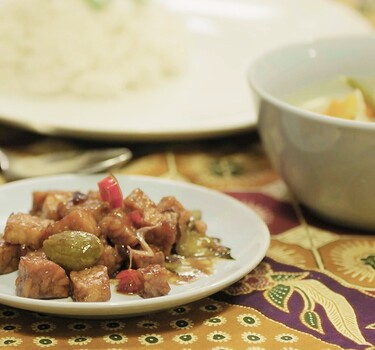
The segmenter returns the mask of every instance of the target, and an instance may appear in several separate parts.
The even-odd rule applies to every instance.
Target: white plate
[[[112,289],[111,301],[103,303],[86,303],[74,302],[69,299],[53,300],[36,300],[15,296],[15,280],[18,272],[0,276],[0,303],[10,306],[33,311],[67,316],[104,317],[137,315],[165,309],[194,301],[212,294],[226,287],[240,279],[254,268],[263,258],[269,245],[270,237],[268,229],[262,220],[249,208],[237,200],[224,194],[191,184],[148,177],[134,177],[118,176],[124,195],[128,194],[133,188],[140,187],[155,201],[166,195],[175,195],[188,209],[202,209],[203,218],[208,225],[208,235],[221,238],[223,245],[230,247],[234,260],[223,260],[215,264],[214,274],[182,286],[172,285],[169,295],[149,299],[121,294]],[[81,176],[65,175],[66,176],[50,177],[20,181],[0,186],[0,224],[4,227],[8,215],[13,212],[27,212],[30,208],[32,190],[56,189],[85,191],[97,188],[97,183],[104,175]]]
[[[170,0],[163,0],[170,9],[183,17],[188,27],[192,42],[189,72],[177,82],[152,92],[142,93],[127,99],[109,102],[86,102],[63,99],[47,100],[28,99],[23,97],[0,96],[0,121],[45,134],[109,140],[113,141],[136,140],[166,140],[195,138],[222,135],[255,128],[257,120],[256,110],[246,82],[246,71],[249,64],[256,56],[265,50],[281,44],[323,36],[351,33],[366,33],[372,30],[371,24],[352,10],[335,0]]]

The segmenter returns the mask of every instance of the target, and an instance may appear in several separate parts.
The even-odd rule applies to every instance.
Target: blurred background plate
[[[156,90],[138,93],[124,99],[101,102],[97,101],[89,102],[65,98],[47,99],[28,98],[19,96],[0,95],[0,121],[15,126],[45,134],[102,140],[119,141],[129,140],[144,141],[190,139],[223,135],[254,129],[257,122],[255,107],[246,82],[246,71],[249,64],[256,56],[266,50],[286,43],[324,36],[347,34],[367,33],[372,30],[370,23],[349,8],[336,1],[322,0],[182,0],[165,0],[167,7],[183,17],[188,28],[191,40],[191,51],[188,72],[177,81]]]

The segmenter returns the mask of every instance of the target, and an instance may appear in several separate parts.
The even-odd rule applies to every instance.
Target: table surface
[[[250,133],[217,139],[169,144],[165,143],[127,144],[134,152],[134,160],[116,172],[124,174],[150,175],[190,182],[227,193],[257,212],[268,226],[271,233],[271,243],[265,258],[252,272],[230,287],[202,300],[159,312],[136,317],[109,319],[70,319],[16,309],[0,304],[0,347],[34,350],[43,348],[60,349],[172,349],[248,350],[275,349],[286,350],[309,349],[375,349],[375,242],[374,235],[338,227],[316,218],[297,203],[272,168],[263,150],[256,131]],[[27,151],[59,149],[72,140],[59,140],[4,127],[0,131],[1,146],[12,147],[15,139],[20,140],[17,147]],[[91,143],[74,143],[78,147],[90,147]],[[359,7],[359,1],[345,1]],[[362,5],[361,10],[370,8]]]

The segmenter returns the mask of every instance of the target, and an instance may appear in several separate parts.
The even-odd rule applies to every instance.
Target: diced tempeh
[[[10,243],[5,242],[3,238],[1,236],[0,239],[0,274],[4,274],[12,272],[18,269],[18,266],[21,254],[22,254],[22,250],[20,245],[8,244]]]
[[[79,271],[73,271],[70,273],[70,277],[72,285],[72,291],[73,297],[75,301],[84,302],[104,302],[110,300],[111,296],[110,286],[108,273],[107,271],[107,267],[99,265]]]
[[[177,213],[179,217],[178,220],[178,224],[179,230],[177,230],[178,234],[177,241],[180,239],[180,235],[185,236],[189,226],[193,223],[194,225],[194,230],[200,233],[205,234],[207,230],[207,226],[205,222],[200,219],[193,218],[193,213],[189,210],[184,208],[184,206],[173,196],[166,196],[161,199],[156,208],[162,212],[169,212],[171,211]],[[194,219],[192,222],[192,218]]]
[[[158,265],[163,266],[165,262],[165,257],[162,251],[160,251],[157,247],[153,246],[150,246],[153,252],[153,256],[149,256],[141,254],[137,254],[137,250],[134,250],[132,256],[132,264],[134,268],[143,268],[148,266],[157,264]]]
[[[33,215],[39,216],[46,219],[58,220],[62,218],[59,213],[59,204],[63,203],[72,199],[74,192],[70,191],[34,191],[33,194],[33,203],[31,213]]]
[[[43,252],[31,252],[20,258],[19,269],[19,274],[16,280],[16,292],[18,296],[37,299],[64,298],[69,296],[70,290],[70,281],[66,274],[64,269],[55,263],[47,259]]]
[[[164,254],[166,256],[170,255],[173,246],[177,239],[177,232],[178,214],[173,212],[163,212],[158,217],[158,221],[152,225],[151,224],[148,226],[156,226],[154,229],[150,230],[145,233],[145,238],[148,243],[157,246]]]
[[[139,293],[140,296],[144,298],[148,298],[166,295],[170,292],[170,286],[168,282],[168,273],[165,267],[158,265],[150,265],[146,267],[135,270],[142,275],[143,283],[143,289]]]
[[[155,228],[147,232],[145,236],[147,242],[156,246],[167,256],[170,255],[172,248],[178,237],[177,226],[178,228],[178,213],[173,211],[165,211],[165,205],[161,204],[160,206],[164,211],[160,211],[154,202],[140,189],[135,189],[125,198],[124,203],[127,210],[140,212],[139,213],[142,218],[142,226],[155,226]],[[177,201],[173,203],[178,207]]]
[[[52,221],[47,219],[43,219],[29,214],[21,213],[12,213],[9,217],[6,223],[4,234],[4,240],[11,244],[16,244],[25,245],[33,249],[37,249],[41,247],[44,239],[43,237],[45,229]]]
[[[138,188],[136,189],[135,189],[124,199],[124,203],[125,207],[130,209],[131,210],[138,210],[143,211],[150,208],[156,208],[156,204],[140,189]]]
[[[99,224],[101,229],[104,236],[108,237],[113,244],[134,246],[139,243],[135,233],[136,233],[136,230],[127,214],[118,208],[117,210],[114,210],[107,215],[103,217]]]
[[[86,211],[90,212],[97,222],[99,222],[103,216],[107,214],[110,210],[109,203],[101,200],[100,195],[98,191],[90,191],[86,194],[79,192],[74,192],[71,200],[65,202],[61,202],[58,207],[58,214],[62,217],[66,216],[70,212],[77,209],[83,209]]]
[[[100,232],[99,228],[94,218],[90,212],[83,210],[75,209],[77,210],[72,211],[60,220],[53,223],[48,227],[46,229],[44,239],[56,233],[62,232],[67,230],[82,231],[94,234],[94,235],[99,236]]]
[[[118,272],[124,261],[124,256],[120,253],[118,248],[117,246],[113,247],[107,243],[103,243],[104,247],[103,253],[97,262],[97,265],[101,265],[106,266],[108,270],[108,274],[111,278],[115,273]]]
[[[167,211],[171,211],[179,213],[180,212],[186,209],[184,207],[174,196],[166,196],[162,198],[157,205],[157,209],[162,212]]]

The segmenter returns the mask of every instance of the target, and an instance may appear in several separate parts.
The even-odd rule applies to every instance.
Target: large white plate
[[[160,297],[148,299],[143,299],[137,296],[129,296],[112,291],[112,296],[110,302],[100,303],[86,303],[74,302],[70,299],[54,300],[36,300],[15,296],[15,280],[18,272],[0,276],[0,303],[10,306],[33,311],[69,316],[101,317],[120,316],[128,316],[152,312],[191,302],[210,295],[237,281],[254,268],[263,258],[269,245],[270,237],[268,229],[262,220],[249,208],[237,200],[224,194],[191,184],[148,177],[132,177],[118,176],[124,195],[130,192],[133,188],[140,187],[155,201],[166,195],[175,195],[188,209],[201,209],[205,220],[208,225],[208,234],[222,239],[224,245],[230,247],[234,260],[221,260],[215,266],[213,274],[183,286],[172,285],[170,294]],[[97,188],[96,184],[103,176],[96,175],[84,176],[64,175],[66,176],[51,177],[20,181],[5,185],[0,187],[0,224],[4,227],[8,215],[13,212],[26,212],[30,209],[31,201],[31,194],[33,190],[59,189],[84,191]]]
[[[246,82],[245,73],[250,62],[259,54],[265,50],[286,43],[322,36],[369,32],[373,29],[370,24],[358,14],[335,0],[163,0],[170,9],[183,17],[188,27],[192,43],[190,60],[188,73],[175,83],[152,92],[141,93],[125,100],[106,102],[86,102],[63,99],[47,100],[8,96],[4,94],[0,96],[0,121],[45,134],[109,140],[113,141],[136,140],[162,140],[183,139],[222,135],[254,128],[257,121],[256,110]]]

